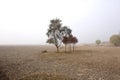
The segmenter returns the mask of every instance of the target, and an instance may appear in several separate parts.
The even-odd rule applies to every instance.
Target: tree
[[[99,45],[101,44],[101,41],[100,40],[96,40],[96,44]]]
[[[67,45],[67,44],[71,43],[69,42],[69,38],[72,32],[72,30],[66,26],[65,26],[61,28],[61,30],[63,33],[63,40],[62,41],[64,45],[65,43],[65,51],[66,53]]]
[[[110,43],[111,43],[115,46],[120,46],[120,35],[112,35],[110,38]]]
[[[74,36],[71,34],[68,36],[64,36],[63,41],[62,41],[65,45],[65,53],[66,51],[66,47],[68,43],[70,46],[70,52],[71,50],[71,44],[73,44],[73,50],[74,52],[75,45],[78,41],[76,37],[72,37]]]
[[[48,37],[47,43],[54,44],[56,46],[57,50],[58,53],[59,51],[59,47],[60,47],[63,40],[65,36],[69,36],[71,34],[72,30],[66,26],[62,27],[62,24],[60,19],[52,19],[51,21],[50,19],[50,24],[48,30],[48,32],[46,33]]]
[[[67,44],[68,43],[70,47],[69,49],[71,53],[71,47],[73,36],[71,33],[68,37],[68,38],[67,42],[68,40]]]
[[[78,41],[79,40],[75,37],[72,38],[73,48],[73,53],[75,50],[75,45]]]
[[[57,52],[59,52],[59,48],[61,45],[62,35],[61,37],[60,29],[62,24],[60,19],[53,19],[49,21],[51,22],[50,23],[49,28],[47,34],[47,35],[49,39],[48,38],[47,43],[54,44],[56,46],[57,50]]]
[[[75,45],[78,41],[76,37],[75,37],[71,34],[68,38],[68,42],[70,45],[70,52],[71,50],[71,44],[73,44],[73,53],[74,51]]]
[[[65,36],[64,36],[62,41],[65,46],[65,53],[66,51],[67,47],[66,49],[68,42],[68,38]]]

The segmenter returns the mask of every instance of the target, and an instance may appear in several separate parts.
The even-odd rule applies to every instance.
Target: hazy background
[[[47,38],[46,34],[50,20],[54,18],[60,18],[62,21],[63,25],[67,25],[68,26],[73,30],[73,34],[78,37],[79,43],[94,43],[96,39],[100,39],[102,41],[108,41],[110,36],[113,34],[118,34],[120,31],[120,0],[0,0],[0,45],[7,44],[7,45],[14,44],[46,44],[46,40]]]

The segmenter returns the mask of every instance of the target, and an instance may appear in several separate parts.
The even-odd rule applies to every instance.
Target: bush
[[[96,44],[99,45],[101,44],[101,41],[100,40],[96,40]]]
[[[115,46],[120,46],[120,35],[114,35],[110,37],[110,43],[111,43]]]

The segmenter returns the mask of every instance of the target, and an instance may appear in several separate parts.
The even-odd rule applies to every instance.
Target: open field
[[[75,49],[77,50],[73,53],[64,53],[64,49],[62,49],[60,53],[56,53],[56,48],[51,46],[1,46],[0,49],[0,80],[120,80],[120,47],[102,47],[104,46],[96,47],[79,46]],[[49,51],[46,53],[42,53],[40,52],[44,50],[45,50]]]

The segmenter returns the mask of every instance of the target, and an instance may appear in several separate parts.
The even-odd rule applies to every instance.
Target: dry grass
[[[44,46],[6,46],[1,46],[0,49],[0,80],[120,80],[120,47],[96,47],[78,46],[76,52],[72,53],[64,53],[63,49],[62,52],[58,53],[55,53],[55,51],[54,47]],[[46,50],[49,52],[47,53],[40,53],[44,50]]]
[[[35,74],[34,72],[34,74],[27,76],[24,77],[19,80],[78,80],[74,78],[70,78],[63,75],[49,74],[45,73],[41,73]]]

